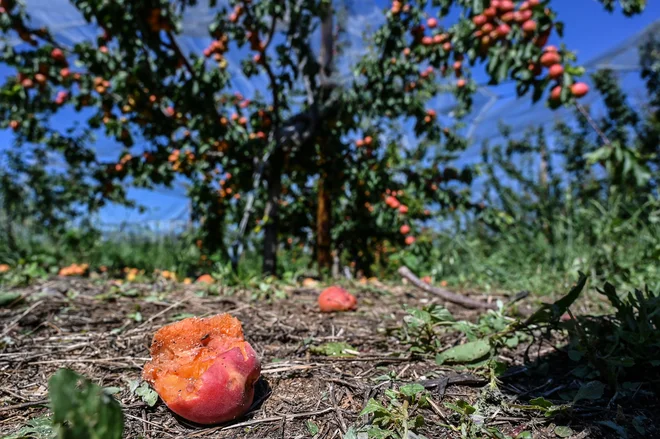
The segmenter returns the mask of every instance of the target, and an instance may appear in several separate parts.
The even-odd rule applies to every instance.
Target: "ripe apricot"
[[[479,27],[480,27],[487,23],[489,18],[484,15],[476,15],[472,20],[475,25]]]
[[[10,266],[7,264],[0,264],[0,273],[5,273],[9,271],[10,270]]]
[[[580,98],[586,95],[589,91],[589,87],[586,83],[580,82],[576,83],[571,86],[571,92],[575,98]]]
[[[564,72],[564,67],[560,64],[555,64],[550,67],[549,70],[548,76],[553,79],[557,79],[562,76]]]
[[[357,309],[357,298],[344,289],[337,286],[331,286],[323,291],[318,298],[318,302],[321,312],[326,312],[347,311]]]
[[[560,55],[556,52],[552,51],[547,51],[542,55],[540,60],[541,64],[545,67],[549,67],[554,65],[560,63],[561,59]]]
[[[411,229],[409,225],[405,225],[405,224],[400,227],[400,233],[404,235],[407,235],[410,231]]]
[[[405,239],[405,244],[407,245],[411,245],[415,243],[416,239],[414,236],[407,236]]]
[[[525,33],[532,33],[536,31],[537,27],[537,23],[533,20],[528,20],[523,23],[522,28]]]
[[[142,376],[156,391],[170,409],[175,413],[191,421],[201,424],[213,424],[230,421],[244,414],[253,402],[254,394],[254,385],[260,375],[260,362],[253,348],[244,339],[241,323],[229,314],[223,314],[205,318],[188,318],[165,326],[158,330],[154,336],[150,351],[151,360],[145,364]]]
[[[556,85],[551,91],[550,99],[553,101],[559,101],[561,98],[562,87],[560,85]]]
[[[214,283],[214,279],[211,275],[207,274],[203,274],[197,278],[196,283],[201,284],[201,283],[206,284],[212,284]]]

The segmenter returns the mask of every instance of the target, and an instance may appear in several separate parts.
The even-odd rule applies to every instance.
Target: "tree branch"
[[[399,275],[411,282],[414,286],[427,292],[438,296],[446,301],[472,309],[497,309],[496,304],[490,304],[479,301],[453,293],[445,289],[434,287],[425,283],[415,276],[409,268],[405,266],[401,266],[398,271]]]

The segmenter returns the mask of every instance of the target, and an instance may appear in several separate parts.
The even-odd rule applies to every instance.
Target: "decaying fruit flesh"
[[[260,363],[252,347],[244,339],[241,323],[227,313],[206,318],[188,318],[165,326],[156,332],[150,350],[152,359],[144,366],[143,377],[156,391],[171,410],[186,419],[201,424],[214,424],[229,421],[243,415],[250,407],[254,398],[254,385],[260,375]]]

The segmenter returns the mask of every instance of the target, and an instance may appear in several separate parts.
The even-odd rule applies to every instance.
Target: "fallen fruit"
[[[357,299],[351,294],[343,288],[335,286],[331,286],[324,290],[318,297],[318,302],[321,312],[332,312],[353,310],[357,308]]]
[[[150,351],[151,360],[144,365],[143,379],[149,383],[173,412],[191,421],[201,424],[214,424],[229,421],[245,414],[253,402],[254,394],[254,385],[260,375],[260,362],[250,344],[244,340],[241,322],[227,313],[206,318],[188,318],[165,326],[158,330],[154,336]]]
[[[74,263],[69,266],[61,268],[58,274],[63,277],[72,276],[81,276],[85,274],[89,268],[89,264],[76,264]]]
[[[302,286],[306,288],[313,288],[317,286],[318,285],[318,281],[314,279],[310,278],[304,278],[302,282]]]
[[[203,274],[197,278],[196,283],[200,284],[201,283],[208,284],[212,284],[214,283],[214,279],[211,275],[207,274]]]

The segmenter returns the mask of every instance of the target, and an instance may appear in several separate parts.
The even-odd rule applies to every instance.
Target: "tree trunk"
[[[317,263],[319,271],[331,269],[333,262],[331,250],[331,217],[332,213],[331,192],[328,182],[328,172],[331,167],[332,163],[328,146],[328,139],[323,139],[319,149],[321,168],[318,182],[316,230]],[[327,14],[323,19],[321,26],[321,46],[320,50],[321,78],[322,85],[326,83],[333,72],[334,42],[332,5],[331,4]]]
[[[267,181],[267,198],[265,210],[265,216],[268,218],[264,228],[263,264],[262,270],[264,275],[276,275],[277,267],[278,234],[279,226],[279,202],[281,194],[281,182],[283,159],[283,152],[281,148],[277,148],[274,152],[270,162]]]
[[[317,257],[317,262],[319,271],[330,269],[332,265],[331,244],[331,200],[329,188],[327,186],[327,175],[322,174],[319,179],[318,184],[318,201],[317,208],[316,231]]]

